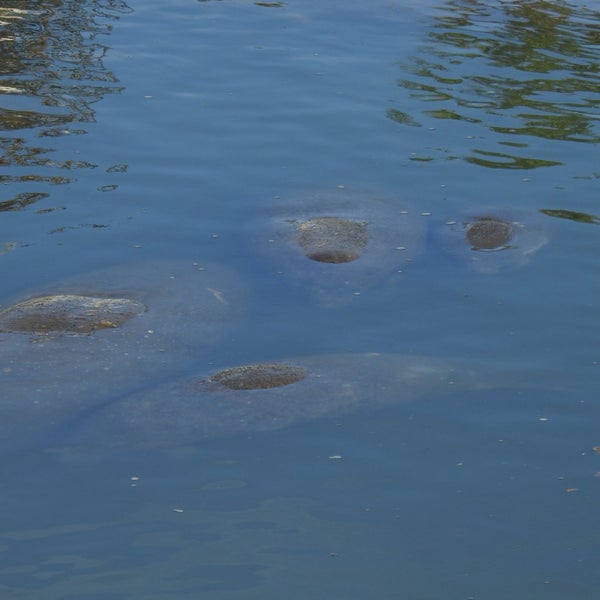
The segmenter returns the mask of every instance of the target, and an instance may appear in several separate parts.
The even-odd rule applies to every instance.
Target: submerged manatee
[[[439,233],[439,237],[445,250],[464,261],[471,269],[483,273],[491,273],[519,268],[528,262],[533,254],[548,242],[548,231],[539,214],[533,211],[529,213],[505,209],[490,209],[467,212],[457,219],[447,221]]]
[[[396,198],[383,198],[374,194],[341,188],[334,188],[330,190],[313,191],[278,200],[269,219],[262,218],[256,229],[263,233],[258,239],[259,251],[268,257],[278,277],[295,286],[323,306],[335,306],[346,303],[373,287],[386,281],[392,273],[400,272],[422,250],[425,228],[423,217],[408,210],[404,204]]]
[[[72,441],[74,447],[137,448],[188,445],[213,438],[278,429],[293,424],[398,403],[408,402],[421,397],[463,388],[470,389],[484,387],[476,374],[464,368],[455,368],[446,362],[420,357],[389,354],[339,354],[296,358],[275,362],[239,366],[211,373],[203,373],[154,388],[143,390],[90,413],[86,418],[81,420]]]
[[[238,275],[219,266],[171,261],[158,261],[118,266],[95,271],[61,282],[5,304],[0,313],[0,444],[9,444],[48,430],[76,414],[140,387],[176,376],[186,371],[202,352],[235,324],[247,300],[247,292]]]

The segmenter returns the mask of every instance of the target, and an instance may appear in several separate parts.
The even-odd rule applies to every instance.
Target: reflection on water
[[[540,212],[548,216],[570,220],[581,223],[596,224],[600,224],[600,217],[586,213],[561,209],[541,209]]]
[[[600,139],[598,110],[600,106],[600,53],[598,49],[600,13],[561,2],[546,1],[489,3],[479,1],[453,0],[443,5],[419,57],[412,57],[409,65],[402,65],[411,75],[398,83],[418,102],[412,115],[394,107],[388,110],[388,118],[406,125],[424,125],[430,117],[438,121],[461,121],[471,124],[473,134],[468,138],[477,140],[465,156],[455,156],[453,150],[443,150],[446,158],[460,158],[483,167],[528,169],[561,164],[559,149],[550,144],[556,141],[597,143]],[[435,157],[425,156],[414,160],[430,160]],[[534,138],[541,138],[547,145],[541,145]],[[496,145],[503,145],[508,150],[499,150]]]
[[[56,137],[86,134],[86,130],[81,124],[94,122],[94,104],[106,94],[121,91],[117,78],[104,67],[103,60],[107,50],[100,37],[110,32],[114,20],[129,10],[126,4],[117,0],[88,0],[83,2],[64,0],[48,0],[40,2],[4,2],[0,8],[0,37],[3,47],[0,62],[0,182],[15,184],[13,197],[0,202],[0,210],[17,210],[47,196],[50,186],[69,183],[72,179],[64,172],[76,169],[90,169],[96,166],[80,156],[73,158],[55,157],[51,139]]]

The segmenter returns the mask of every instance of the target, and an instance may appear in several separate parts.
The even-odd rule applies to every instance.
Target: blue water
[[[219,337],[194,346],[191,325],[177,321],[161,355],[138,340],[111,348],[108,333],[80,341],[80,351],[5,334],[0,337],[0,397],[5,399],[0,487],[0,590],[2,598],[58,600],[295,598],[526,599],[592,599],[598,586],[596,518],[600,487],[598,375],[598,302],[600,86],[599,13],[593,2],[419,2],[413,1],[260,3],[247,1],[91,2],[27,2],[0,7],[2,34],[0,126],[0,305],[115,266],[164,260],[206,265],[234,309]],[[169,448],[114,452],[81,443],[78,427],[94,428],[96,410],[133,392],[218,367],[299,356],[366,352],[398,353],[452,361],[480,370],[486,388],[443,390],[408,403],[286,427],[180,446],[175,429]],[[339,306],[324,306],[260,243],[278,211],[331,192],[381,199],[393,214],[406,207],[418,230],[415,256]],[[500,211],[543,233],[544,246],[483,273],[472,265],[473,253],[447,245],[448,225],[476,211]],[[185,314],[186,295],[168,306]],[[111,374],[98,378],[93,364]]]

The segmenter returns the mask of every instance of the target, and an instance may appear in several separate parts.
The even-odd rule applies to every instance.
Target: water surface
[[[124,266],[139,263],[216,269],[209,298],[234,309],[216,335],[199,343],[185,318],[188,286],[163,286],[159,278],[174,275],[163,267],[146,281],[149,303],[169,290],[170,301],[153,302],[159,316],[149,327],[133,326],[135,340],[109,344],[111,330],[93,333],[65,351],[46,338],[0,334],[3,412],[0,592],[7,598],[90,599],[275,598],[457,598],[590,599],[598,586],[595,522],[599,493],[598,382],[598,134],[600,14],[592,2],[478,1],[275,2],[174,0],[162,3],[91,1],[6,2],[0,10],[3,51],[0,61],[0,179],[0,306],[90,278],[90,273],[120,273],[119,293],[136,280]],[[120,451],[80,443],[102,411],[183,380],[235,365],[297,357],[371,352],[401,354],[473,368],[487,385],[425,392],[416,401],[377,408],[305,422],[274,431],[245,432],[195,444],[178,444],[174,427],[167,448]],[[392,220],[403,210],[415,224],[419,249],[407,262],[398,241],[398,263],[383,279],[365,271],[366,285],[341,306],[325,306],[255,244],[286,206],[331,193],[366,197],[356,220],[368,219],[370,197]],[[488,253],[447,244],[446,231],[491,213],[534,229],[544,240],[522,260],[533,237]],[[474,252],[494,268],[472,269]],[[168,337],[155,340],[168,316]]]

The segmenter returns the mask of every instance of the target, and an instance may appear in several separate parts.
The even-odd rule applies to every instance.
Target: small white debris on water
[[[228,303],[221,292],[220,291],[213,288],[207,288],[208,291],[211,292],[216,299],[223,304],[227,305]]]
[[[184,511],[184,509],[180,508],[175,508],[174,507],[173,512],[179,513],[183,513]]]
[[[541,417],[537,420],[544,422],[548,421],[549,419],[546,417]]]
[[[331,460],[342,460],[343,458],[343,456],[341,455],[332,455],[328,457]]]
[[[395,250],[400,251],[405,251],[407,248],[403,246],[397,246],[395,249]]]
[[[430,212],[423,212],[422,211],[421,216],[431,216],[432,213]]]

